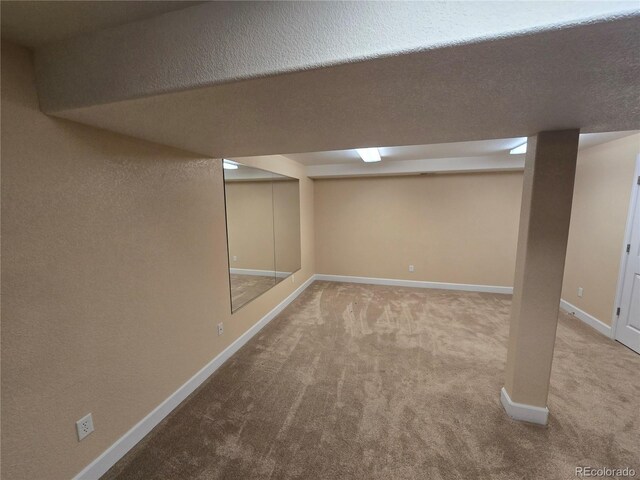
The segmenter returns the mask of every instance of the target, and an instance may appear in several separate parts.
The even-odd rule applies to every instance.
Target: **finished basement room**
[[[1,0],[1,480],[202,480],[225,479],[392,480],[640,478],[640,7],[637,1],[374,2],[40,1]]]

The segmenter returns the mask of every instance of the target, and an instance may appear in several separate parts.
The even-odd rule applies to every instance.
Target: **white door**
[[[622,288],[619,316],[616,328],[616,339],[640,354],[640,191],[635,196],[635,205],[630,205],[634,210],[631,225],[631,233],[627,251]],[[638,177],[638,185],[640,185],[640,177]]]

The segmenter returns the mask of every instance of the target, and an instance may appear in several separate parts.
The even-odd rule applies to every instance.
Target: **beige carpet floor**
[[[109,479],[387,479],[575,479],[575,466],[608,467],[632,467],[640,473],[640,356],[608,339],[573,317],[561,313],[549,396],[550,420],[547,428],[513,421],[504,414],[499,398],[506,355],[510,296],[323,282],[316,282],[224,365],[208,381],[102,478]]]

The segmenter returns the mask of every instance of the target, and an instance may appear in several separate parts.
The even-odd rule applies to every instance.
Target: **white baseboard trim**
[[[226,361],[304,291],[315,279],[315,275],[312,276],[224,350],[176,391],[153,410],[79,473],[75,476],[73,480],[96,480],[106,472],[170,413],[198,387],[205,381]]]
[[[568,313],[576,317],[599,332],[608,337],[612,339],[612,328],[608,325],[589,314],[571,304],[565,300],[561,300],[560,307]]]
[[[513,294],[513,288],[505,286],[478,285],[421,281],[394,279],[336,275],[316,274],[316,280],[332,281],[337,282],[360,283],[366,284],[396,286],[437,289],[492,293],[509,294]]]
[[[540,407],[514,402],[511,400],[504,386],[501,390],[501,402],[507,414],[513,419],[541,425],[547,425],[549,412],[548,407]]]
[[[271,270],[244,269],[234,268],[229,268],[231,274],[242,275],[267,276],[274,276],[274,273],[277,278],[286,278],[294,272],[275,271]]]

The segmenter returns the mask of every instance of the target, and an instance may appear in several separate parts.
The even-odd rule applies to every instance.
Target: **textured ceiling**
[[[486,157],[492,156],[501,157],[509,154],[509,150],[525,142],[527,138],[512,138],[477,141],[408,146],[385,147],[379,148],[383,161],[405,161],[427,159]],[[333,151],[316,152],[297,154],[289,154],[287,157],[306,166],[329,165],[348,164],[362,161],[355,150],[337,150]],[[618,132],[583,134],[580,135],[580,149],[587,148],[637,133],[637,131],[629,131],[625,132]]]
[[[27,47],[36,47],[81,35],[152,17],[161,14],[195,5],[202,2],[188,1],[24,1],[7,1],[3,0],[0,5],[1,11],[1,28],[2,38]]]
[[[415,52],[422,52],[483,41],[493,41],[509,37],[624,17],[639,10],[639,2],[595,1],[561,1],[383,2],[371,1],[349,2],[209,2],[137,22],[128,24],[38,49],[35,56],[40,99],[43,110],[50,112],[226,83],[240,80],[308,70]],[[509,61],[513,58],[507,54],[502,60]]]
[[[580,128],[586,133],[640,129],[640,107],[638,95],[640,36],[640,17],[632,16],[624,19],[448,47],[343,65],[230,83],[192,90],[59,112],[62,117],[208,155],[226,157],[310,152],[371,146],[414,145],[530,136],[542,130]]]
[[[350,149],[369,146],[418,145],[528,136],[543,130],[577,128],[589,133],[640,129],[638,82],[640,75],[640,10],[637,2],[513,2],[208,2],[36,48],[34,54],[40,103],[45,112],[102,128],[212,156],[234,157]],[[52,23],[66,23],[52,16]]]
[[[497,155],[505,155],[512,148],[526,142],[526,138],[507,139],[501,139],[466,142],[446,143],[426,145],[384,147],[379,149],[383,161],[397,161],[439,158],[466,157]],[[345,164],[362,161],[355,150],[336,150],[334,151],[316,152],[297,154],[290,154],[286,156],[306,166]]]
[[[244,181],[281,181],[288,180],[292,178],[269,171],[256,168],[244,164],[238,160],[236,163],[238,167],[237,169],[224,169],[224,178],[225,182]]]

